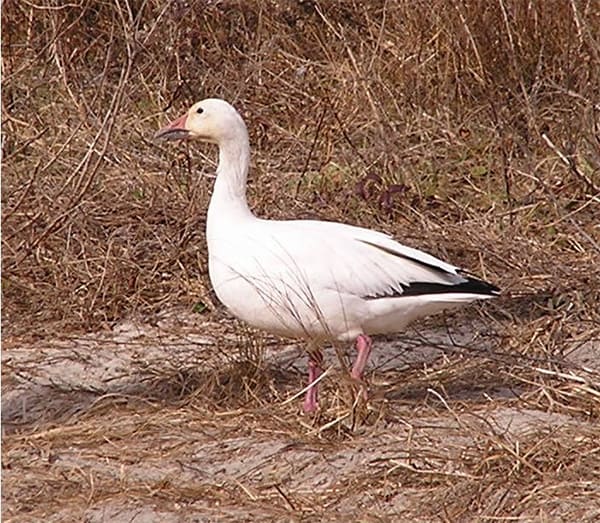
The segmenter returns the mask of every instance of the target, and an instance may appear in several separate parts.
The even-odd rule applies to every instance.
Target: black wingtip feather
[[[474,294],[485,296],[500,296],[500,289],[492,284],[476,278],[465,276],[466,281],[452,285],[441,284],[428,282],[414,282],[407,286],[403,286],[403,292],[401,296],[412,296],[432,294],[457,293]]]

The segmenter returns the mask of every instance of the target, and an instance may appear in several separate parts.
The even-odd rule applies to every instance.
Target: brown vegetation
[[[156,521],[220,520],[333,520],[350,516],[360,521],[407,520],[591,520],[600,514],[600,462],[598,458],[600,385],[600,11],[592,0],[375,2],[142,0],[68,3],[44,0],[2,3],[2,267],[3,391],[13,403],[4,403],[3,510],[6,521],[36,521],[52,513],[60,520],[115,520],[114,506],[154,506]],[[196,101],[209,96],[224,97],[242,111],[250,130],[254,156],[248,197],[257,214],[271,218],[321,216],[385,230],[404,242],[442,256],[501,286],[505,295],[495,303],[421,325],[435,331],[444,322],[478,326],[481,335],[464,344],[448,346],[431,361],[376,369],[373,375],[374,400],[356,408],[339,368],[325,380],[325,407],[315,420],[303,419],[285,399],[302,388],[302,371],[270,362],[283,345],[232,322],[212,300],[206,270],[204,222],[215,152],[194,144],[174,147],[152,142],[153,131]],[[112,347],[132,356],[126,382],[103,379],[86,386],[90,368],[73,363],[99,358]],[[199,453],[216,441],[229,441],[231,446],[212,449],[215,464],[254,448],[262,477],[213,470]],[[147,323],[142,337],[123,341],[118,327],[126,318]],[[269,448],[277,461],[295,460],[300,470],[267,470]],[[63,370],[73,364],[82,374],[52,380],[51,361]],[[176,307],[185,307],[181,321],[160,322]],[[143,462],[145,474],[118,473]],[[192,337],[199,329],[209,337],[204,345]],[[327,474],[314,458],[335,465]]]

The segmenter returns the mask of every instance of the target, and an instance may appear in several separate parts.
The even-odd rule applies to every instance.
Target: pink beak
[[[185,140],[189,135],[190,133],[185,127],[188,114],[186,113],[159,130],[154,136],[155,139],[174,140]]]

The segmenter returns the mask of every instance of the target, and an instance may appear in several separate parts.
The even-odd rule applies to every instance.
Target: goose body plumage
[[[431,256],[403,246],[384,234],[339,223],[312,221],[272,221],[256,219],[246,221],[225,231],[220,227],[208,233],[210,278],[217,296],[236,316],[256,327],[287,337],[347,341],[354,340],[359,334],[381,334],[397,332],[417,318],[494,294],[492,288],[469,277],[461,276],[458,269]],[[426,293],[410,292],[424,284],[430,285]]]

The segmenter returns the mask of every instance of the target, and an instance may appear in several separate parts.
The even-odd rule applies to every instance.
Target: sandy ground
[[[249,387],[236,398],[222,376],[240,374],[239,363],[247,361],[238,349],[241,335],[226,322],[201,320],[199,316],[171,314],[150,324],[124,322],[107,331],[49,342],[5,344],[2,355],[3,507],[4,521],[49,521],[124,522],[297,521],[326,520],[373,521],[458,520],[451,515],[419,508],[425,503],[449,507],[456,513],[457,500],[436,501],[436,486],[448,486],[473,485],[479,481],[473,463],[481,449],[495,441],[512,447],[515,469],[530,466],[519,454],[519,441],[526,441],[559,431],[587,432],[580,416],[536,408],[522,387],[493,375],[483,363],[492,349],[485,336],[428,328],[415,329],[396,339],[379,339],[369,379],[372,400],[363,410],[342,409],[345,388],[337,383],[342,376],[334,351],[328,351],[328,361],[334,364],[322,384],[323,414],[313,419],[300,414],[299,399],[291,399],[303,386],[305,360],[297,344],[284,345],[266,337],[255,350],[267,385]],[[567,521],[576,515],[582,522],[600,519],[600,499],[591,504],[589,497],[558,502],[542,486],[538,502],[516,515],[518,521]],[[487,508],[479,510],[482,522],[515,488],[507,483],[487,490]],[[568,355],[580,366],[598,365],[599,348],[588,343]],[[201,383],[208,375],[221,376],[209,390]],[[442,378],[458,365],[463,376],[452,380]],[[469,323],[462,330],[484,332],[487,326]],[[241,372],[241,381],[254,379],[252,372]]]

